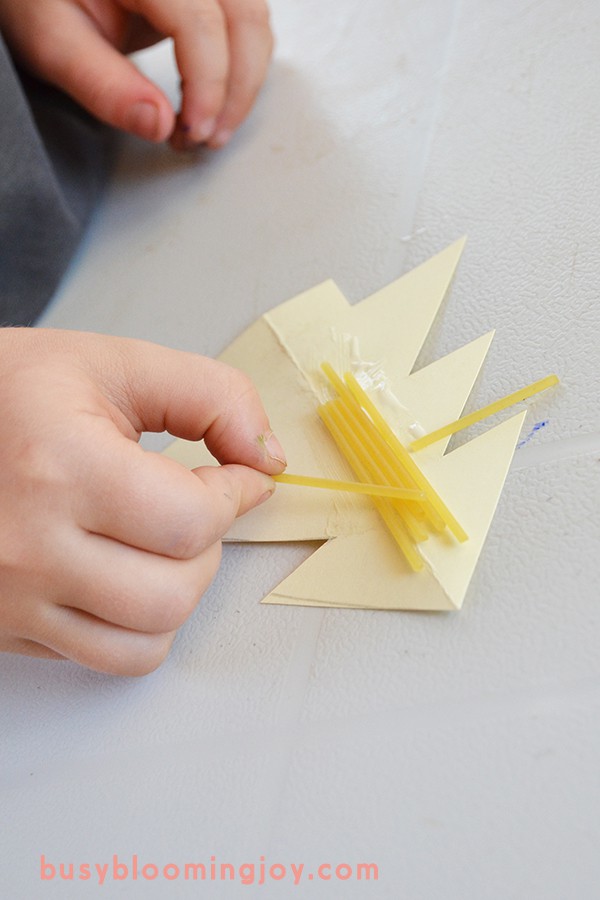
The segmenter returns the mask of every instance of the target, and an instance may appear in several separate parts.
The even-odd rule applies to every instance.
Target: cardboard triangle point
[[[398,423],[396,430],[403,443],[408,445],[414,436],[407,428],[417,425],[424,433],[428,433],[460,417],[487,355],[494,333],[490,331],[405,378],[394,383],[394,395],[402,398],[402,402],[411,415],[405,414],[405,423]],[[450,439],[449,437],[431,445],[417,454],[415,460],[443,455]],[[439,384],[444,384],[444,392],[439,391]],[[376,405],[378,399],[375,393],[372,398]],[[385,410],[380,409],[385,418]]]
[[[358,609],[441,611],[451,611],[456,608],[441,586],[427,570],[417,573],[412,572],[383,525],[362,534],[342,535],[329,540],[320,547],[265,598],[263,602],[290,605],[315,605]]]
[[[369,296],[352,308],[353,325],[365,342],[364,351],[367,357],[378,347],[391,371],[397,367],[398,374],[409,374],[421,349],[450,286],[467,239],[463,237],[389,284]],[[396,322],[406,323],[410,317],[410,328],[393,328]],[[388,323],[388,327],[381,333],[381,322]]]
[[[434,538],[422,545],[422,554],[434,576],[443,586],[448,597],[458,610],[462,607],[468,586],[474,572],[490,528],[514,454],[526,414],[523,410],[438,459],[423,460],[421,466],[423,472],[469,535],[469,540],[463,544],[451,546]]]

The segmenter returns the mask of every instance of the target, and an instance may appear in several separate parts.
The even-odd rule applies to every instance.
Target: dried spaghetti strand
[[[421,571],[424,566],[423,560],[395,513],[390,508],[388,501],[373,496],[372,501],[394,540],[404,555],[409,565],[413,571]],[[319,407],[318,412],[320,416],[342,454],[346,459],[358,478],[363,479],[369,477],[363,462],[361,453],[357,454],[351,442],[348,441],[343,428],[340,428],[340,418],[332,403],[328,403]]]
[[[355,482],[312,476],[294,474],[285,472],[279,475],[272,476],[273,480],[279,483],[317,488],[335,491],[354,493],[371,496],[385,497],[398,500],[422,500],[425,496],[423,492],[416,489],[412,489],[390,485],[364,482]]]
[[[378,450],[377,444],[372,441],[365,418],[357,407],[351,408],[341,399],[331,402],[331,408],[335,416],[339,428],[368,473],[369,477],[377,483],[387,484],[404,483],[397,478],[395,470]],[[403,501],[390,501],[391,505],[401,517],[410,535],[415,542],[421,542],[428,539],[428,533],[422,522],[412,513],[417,505]]]
[[[349,413],[353,415],[360,420],[363,431],[361,438],[370,449],[370,454],[373,458],[377,458],[382,466],[385,460],[385,481],[403,485],[414,488],[420,488],[397,455],[385,440],[348,387],[335,372],[329,363],[324,362],[321,367],[328,380],[343,402]],[[410,504],[407,514],[414,520],[427,518],[435,531],[442,532],[447,525],[427,497],[426,501],[420,505]],[[405,522],[412,532],[410,524],[405,517]],[[417,537],[413,534],[416,540],[424,539]]]
[[[424,491],[432,506],[460,543],[468,540],[468,535],[426,478],[414,461],[410,454],[394,433],[366,393],[351,373],[346,373],[345,381],[349,389],[358,403],[368,415],[377,430],[394,452],[417,486]]]
[[[416,452],[436,442],[511,406],[559,383],[558,375],[552,374],[502,398],[474,412],[464,416],[411,442],[407,448],[412,452]]]

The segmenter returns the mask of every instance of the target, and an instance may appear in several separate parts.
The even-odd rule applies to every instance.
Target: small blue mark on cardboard
[[[527,436],[520,441],[517,445],[517,449],[520,449],[529,443],[536,433],[545,427],[549,424],[549,420],[543,420],[536,423],[531,430]]]

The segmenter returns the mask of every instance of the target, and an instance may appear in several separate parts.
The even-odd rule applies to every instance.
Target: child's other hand
[[[271,495],[275,485],[268,476],[284,469],[281,449],[272,436],[263,406],[247,377],[220,362],[142,342],[82,333],[8,328],[0,331],[0,412],[3,426],[0,447],[0,650],[57,658],[66,657],[99,671],[136,676],[153,670],[165,658],[178,627],[187,619],[216,572],[220,560],[221,538],[235,518]],[[169,433],[194,440],[202,438],[223,466],[187,470],[166,457],[143,450],[136,441],[143,430]]]
[[[169,138],[176,149],[187,149],[204,141],[214,148],[223,145],[247,115],[266,75],[273,43],[266,0],[0,0],[0,29],[16,55],[33,73],[64,90],[99,119],[152,141],[163,141]],[[124,54],[151,45],[166,37],[172,37],[182,85],[182,105],[178,117],[160,89],[142,75]]]

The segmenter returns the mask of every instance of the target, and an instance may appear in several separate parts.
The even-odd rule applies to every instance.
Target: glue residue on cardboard
[[[371,361],[364,359],[361,353],[359,338],[355,335],[337,331],[334,327],[330,327],[330,335],[336,349],[336,357],[341,359],[338,365],[340,371],[350,371],[363,389],[371,395],[381,413],[400,440],[405,444],[425,434],[425,429],[406,406],[401,402],[390,386],[390,379],[386,376],[383,360]]]

